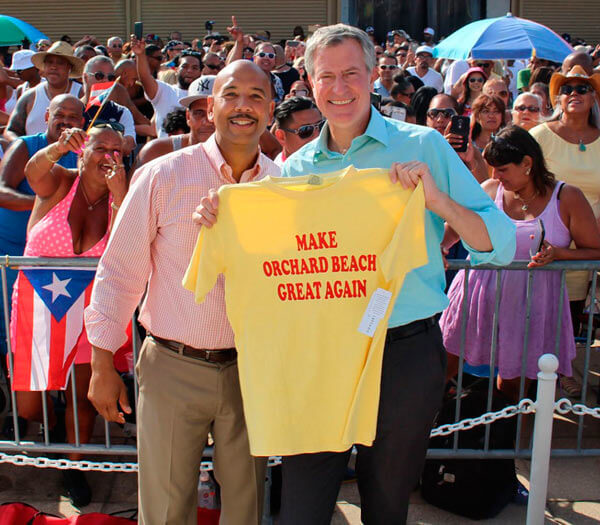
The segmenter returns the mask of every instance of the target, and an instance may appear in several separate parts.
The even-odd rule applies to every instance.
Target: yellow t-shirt
[[[547,122],[530,129],[530,133],[540,145],[549,171],[553,173],[557,179],[580,189],[590,204],[596,218],[600,217],[600,138],[585,146],[585,151],[581,151],[579,145],[567,142],[549,128]],[[589,286],[590,272],[586,271],[567,272],[566,279],[569,300],[582,300],[586,298]],[[571,247],[576,246],[572,242]]]
[[[195,292],[196,302],[202,302],[221,272],[225,275],[227,313],[235,334],[241,389],[252,455],[263,456],[346,450],[356,443],[370,445],[375,437],[382,360],[388,317],[407,272],[427,263],[424,222],[425,210],[422,184],[412,192],[390,182],[386,169],[357,170],[352,166],[336,173],[289,178],[266,178],[258,182],[225,186],[219,189],[219,218],[211,229],[202,228],[183,283],[186,288]],[[379,312],[381,319],[371,318],[374,333],[367,330],[363,316],[373,294],[378,288],[388,291],[389,304]],[[359,332],[359,326],[373,337]]]

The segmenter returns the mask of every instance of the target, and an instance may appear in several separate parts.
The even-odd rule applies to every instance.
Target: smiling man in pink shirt
[[[107,248],[100,262],[90,306],[86,311],[86,329],[93,346],[92,377],[88,396],[100,414],[110,421],[124,422],[123,412],[130,413],[125,388],[112,363],[112,355],[126,340],[126,327],[137,305],[146,292],[139,319],[148,332],[137,363],[139,385],[138,434],[140,524],[195,524],[199,467],[209,430],[215,439],[214,461],[215,475],[221,487],[222,523],[245,525],[260,522],[265,461],[250,456],[241,400],[233,333],[226,316],[223,276],[219,280],[202,305],[195,304],[193,296],[180,285],[199,233],[191,218],[196,205],[209,190],[227,184],[256,180],[268,175],[277,176],[280,169],[259,151],[258,141],[272,117],[273,105],[269,80],[257,66],[248,61],[237,61],[220,72],[208,101],[208,115],[215,125],[216,133],[203,143],[188,147],[150,162],[135,173],[128,195],[121,208]]]

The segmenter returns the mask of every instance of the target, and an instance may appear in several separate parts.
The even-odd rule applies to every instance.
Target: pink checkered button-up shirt
[[[126,341],[126,327],[147,288],[139,319],[145,328],[158,337],[176,341],[198,348],[215,349],[234,347],[234,336],[226,315],[223,275],[202,304],[195,304],[193,293],[184,289],[181,283],[197,240],[198,228],[192,221],[192,214],[202,198],[211,189],[236,182],[233,178],[231,169],[224,159],[213,135],[206,142],[182,149],[155,160],[139,169],[135,174],[129,190],[120,210],[107,247],[99,263],[90,305],[85,312],[85,321],[89,339],[92,345],[114,352]],[[256,165],[242,174],[241,182],[256,180],[268,175],[278,176],[281,169],[260,152]]]

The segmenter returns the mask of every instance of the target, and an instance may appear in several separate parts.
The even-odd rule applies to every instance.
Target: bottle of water
[[[219,508],[217,495],[216,486],[209,473],[201,470],[198,487],[198,507],[208,509],[215,509]]]

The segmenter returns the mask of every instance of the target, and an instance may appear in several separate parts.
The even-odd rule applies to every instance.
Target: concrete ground
[[[61,489],[61,473],[53,469],[41,469],[0,464],[0,503],[11,501],[25,502],[47,512],[57,515],[70,516],[82,512],[102,512],[109,513],[136,508],[136,474],[108,472],[87,472],[87,477],[93,490],[93,502],[80,511],[71,506]],[[555,458],[551,459],[546,516],[546,523],[583,525],[600,523],[600,457],[578,457],[574,458]],[[408,522],[412,524],[469,524],[471,520],[441,510],[425,502],[417,491],[411,497]],[[332,525],[360,525],[360,503],[356,483],[342,485]],[[572,415],[556,416],[553,435],[553,448],[575,448],[578,418]],[[600,379],[600,344],[592,352],[589,378],[590,386],[586,401],[588,407],[598,406],[598,386]],[[509,504],[495,519],[478,521],[483,524],[512,524],[525,523],[526,507]],[[584,417],[583,448],[600,448],[600,419]],[[519,480],[528,488],[529,482],[530,461],[516,460]],[[524,418],[522,447],[527,445],[532,425],[532,415]],[[581,378],[584,357],[581,348],[574,364],[575,375]],[[118,435],[121,430],[115,427],[114,434]],[[99,421],[98,428],[100,434],[103,427]],[[132,458],[122,458],[128,462]],[[102,461],[107,458],[94,458]]]

